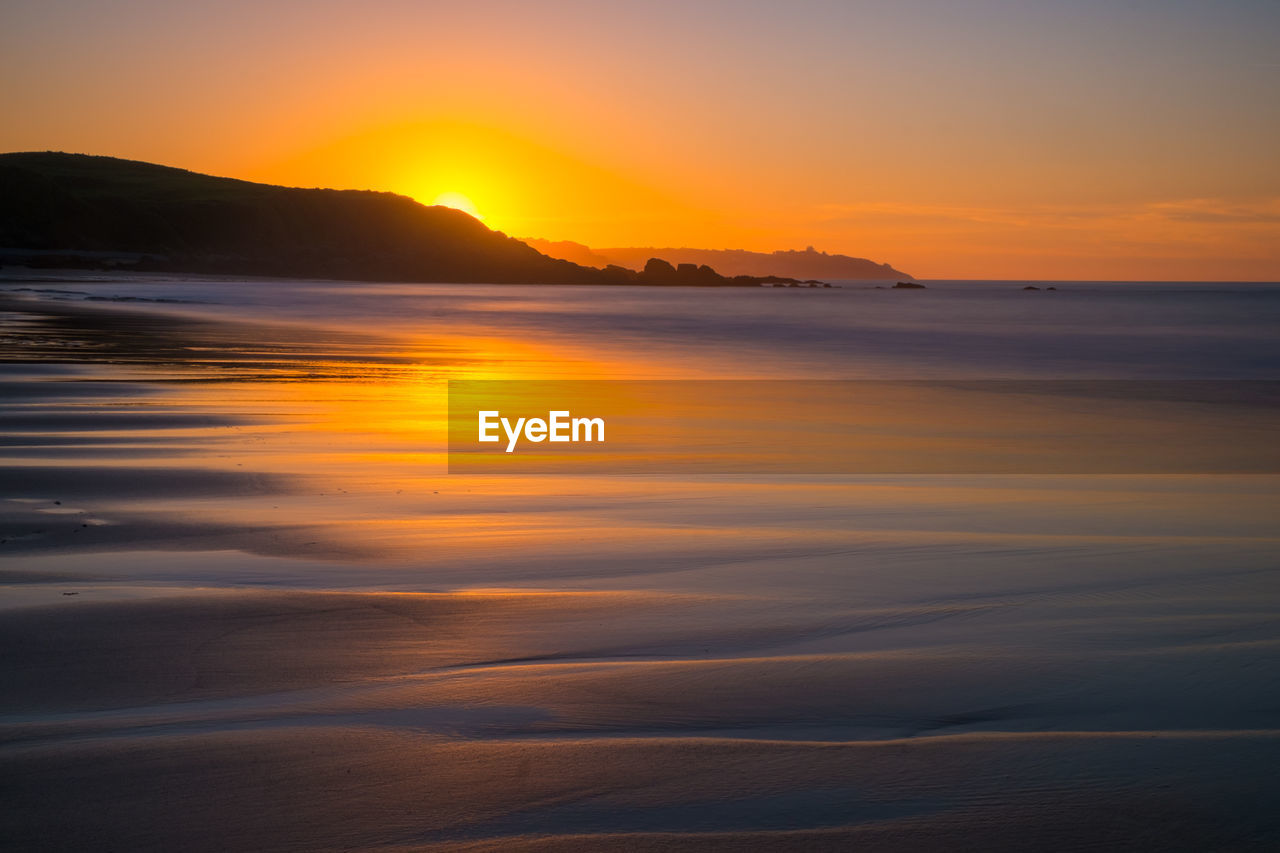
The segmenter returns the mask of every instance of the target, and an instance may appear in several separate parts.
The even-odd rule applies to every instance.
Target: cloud
[[[1280,224],[1280,199],[1272,199],[1246,204],[1228,202],[1218,199],[1195,199],[1160,203],[1150,206],[1153,214],[1175,222],[1238,224]]]
[[[864,255],[885,258],[921,277],[1011,277],[1106,278],[1280,280],[1280,199],[1181,198],[1142,202],[1057,205],[948,205],[883,202],[828,204],[814,210],[804,232],[810,239],[837,245],[854,233]]]
[[[820,207],[818,220],[825,225],[858,224],[873,220],[882,224],[897,222],[917,225],[940,224],[967,224],[1038,228],[1049,227],[1074,227],[1156,222],[1249,225],[1280,225],[1280,197],[1249,202],[1202,198],[1161,201],[1127,205],[1107,204],[1088,206],[1033,205],[1020,207],[1000,206],[924,205],[891,202],[885,203],[826,204]]]

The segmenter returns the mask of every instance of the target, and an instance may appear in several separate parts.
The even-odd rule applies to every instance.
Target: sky
[[[471,207],[490,226],[515,236],[578,241],[589,245],[822,250],[872,258],[923,278],[1280,280],[1280,3],[1275,0],[897,0],[490,2],[274,0],[204,2],[5,0],[0,13],[0,151],[57,150],[117,156],[276,184],[384,190]]]

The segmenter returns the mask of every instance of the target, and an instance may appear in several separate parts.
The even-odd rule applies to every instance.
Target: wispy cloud
[[[909,222],[917,225],[949,223],[1039,228],[1049,226],[1073,227],[1124,222],[1141,223],[1165,222],[1180,223],[1267,225],[1280,224],[1280,197],[1245,202],[1234,200],[1198,198],[1159,201],[1128,205],[1062,206],[1055,205],[1003,206],[925,205],[893,202],[881,203],[825,204],[820,207],[820,219],[823,224],[850,224],[872,220],[887,224],[893,222]]]
[[[838,238],[840,234],[857,233],[861,245],[918,275],[946,277],[956,270],[979,277],[1003,277],[1038,274],[1068,278],[1280,278],[1280,197],[1250,199],[1206,198],[1163,199],[1130,204],[1008,205],[913,204],[900,202],[834,203],[816,209],[809,226],[814,236]]]
[[[1245,204],[1214,199],[1194,199],[1159,203],[1147,206],[1154,215],[1176,222],[1239,224],[1280,224],[1280,199],[1271,199],[1260,202]]]

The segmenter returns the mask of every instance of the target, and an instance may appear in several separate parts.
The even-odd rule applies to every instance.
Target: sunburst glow
[[[432,201],[433,205],[450,207],[466,213],[479,220],[483,221],[484,217],[479,212],[473,202],[465,195],[455,192],[445,192],[440,194]]]

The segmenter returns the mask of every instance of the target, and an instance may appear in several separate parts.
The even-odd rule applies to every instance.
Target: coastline
[[[4,646],[0,746],[8,845],[18,848],[524,850],[696,849],[907,850],[969,842],[983,850],[1123,846],[1138,838],[1167,850],[1267,846],[1276,836],[1268,785],[1277,758],[1275,505],[1280,477],[1264,475],[919,476],[793,475],[462,476],[445,473],[442,387],[450,378],[501,375],[731,377],[751,373],[797,385],[807,377],[965,377],[1013,370],[1023,377],[1267,379],[1276,288],[1101,286],[1027,295],[1006,284],[930,288],[924,300],[859,289],[818,301],[690,288],[581,288],[122,278],[80,286],[6,281],[0,417],[0,641]],[[1130,334],[1157,305],[1168,324]]]

